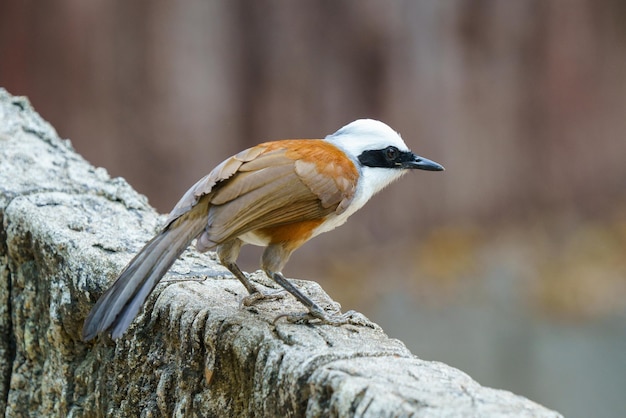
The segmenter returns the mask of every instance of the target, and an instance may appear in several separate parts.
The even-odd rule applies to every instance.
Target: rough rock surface
[[[26,99],[12,96],[0,88],[0,364],[2,368],[0,414],[13,417],[40,416],[255,416],[466,417],[470,416],[555,417],[560,415],[511,392],[482,387],[462,372],[441,363],[419,360],[400,341],[388,338],[380,328],[349,326],[339,327],[298,325],[272,321],[278,313],[303,310],[291,297],[244,310],[238,306],[245,289],[210,256],[188,250],[149,299],[144,310],[124,337],[115,342],[105,338],[86,344],[79,339],[82,322],[94,302],[130,258],[157,229],[162,219],[123,179],[111,179],[104,169],[95,168],[74,152],[69,142],[60,140],[53,128],[35,113]],[[314,282],[298,282],[315,300],[334,303]],[[256,279],[271,285],[258,273]]]

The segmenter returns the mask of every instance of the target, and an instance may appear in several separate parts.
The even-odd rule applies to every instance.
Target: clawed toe
[[[269,300],[273,300],[282,299],[285,295],[285,290],[281,289],[277,290],[268,292],[257,291],[244,297],[241,301],[240,305],[243,307],[247,307],[252,306],[260,302]]]

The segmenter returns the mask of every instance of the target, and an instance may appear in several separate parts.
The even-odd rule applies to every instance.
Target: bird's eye
[[[392,146],[390,146],[385,149],[385,156],[387,160],[392,161],[399,157],[399,151],[396,147]]]

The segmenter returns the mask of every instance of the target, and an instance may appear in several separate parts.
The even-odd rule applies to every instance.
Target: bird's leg
[[[277,319],[284,317],[292,319],[305,320],[307,316],[313,319],[318,319],[323,323],[335,325],[342,325],[346,321],[337,320],[333,317],[331,317],[325,313],[325,311],[309,298],[305,295],[279,272],[268,272],[268,274],[273,280],[290,293],[309,310],[308,314],[300,314],[292,315],[288,314],[280,315]]]
[[[241,270],[234,262],[230,262],[226,263],[223,263],[226,268],[242,283],[247,290],[250,295],[255,294],[260,294],[261,292],[247,277]]]
[[[285,318],[291,322],[306,322],[314,320],[317,323],[332,325],[336,326],[351,323],[356,323],[353,319],[353,311],[338,315],[332,315],[328,314],[318,305],[303,293],[280,273],[293,250],[281,244],[275,244],[267,247],[262,256],[262,267],[266,274],[277,283],[291,294],[308,309],[309,313],[299,314],[284,314],[277,317],[275,321],[281,318]],[[359,325],[363,322],[359,320]]]
[[[310,298],[305,295],[296,287],[284,277],[281,273],[277,272],[266,272],[273,280],[290,293],[299,301],[308,308],[312,312],[316,312],[312,315],[323,315],[324,311],[314,302]]]
[[[306,296],[279,272],[269,273],[274,280],[300,301],[300,302],[310,310],[306,313],[288,314],[281,314],[274,319],[274,323],[283,318],[290,322],[298,323],[302,322],[307,323],[312,322],[312,323],[338,326],[348,324],[365,326],[375,328],[374,324],[362,315],[352,310],[342,314],[331,315],[327,313],[314,302]]]
[[[235,263],[238,256],[243,243],[244,242],[236,238],[229,241],[227,241],[219,245],[216,250],[220,263],[228,269],[245,287],[250,294],[256,293],[260,293],[256,286],[250,282],[250,281]]]
[[[235,263],[229,263],[224,266],[231,271],[241,282],[245,286],[249,293],[249,294],[242,299],[241,304],[243,306],[251,306],[261,301],[279,299],[283,297],[284,290],[280,290],[271,292],[264,292],[262,291],[250,281]]]
[[[241,270],[235,262],[238,256],[240,249],[244,242],[238,239],[234,239],[218,246],[217,253],[221,263],[223,265],[242,283],[248,292],[250,294],[242,299],[242,305],[249,306],[263,299],[276,299],[281,297],[282,290],[278,292],[274,292],[264,293],[254,284],[250,280]]]

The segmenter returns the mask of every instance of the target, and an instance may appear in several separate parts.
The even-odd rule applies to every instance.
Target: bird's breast
[[[322,233],[330,231],[344,224],[351,215],[364,206],[369,199],[371,197],[365,193],[362,187],[357,187],[353,198],[344,211],[338,214],[331,214],[316,228],[312,235],[312,237],[316,236]]]

